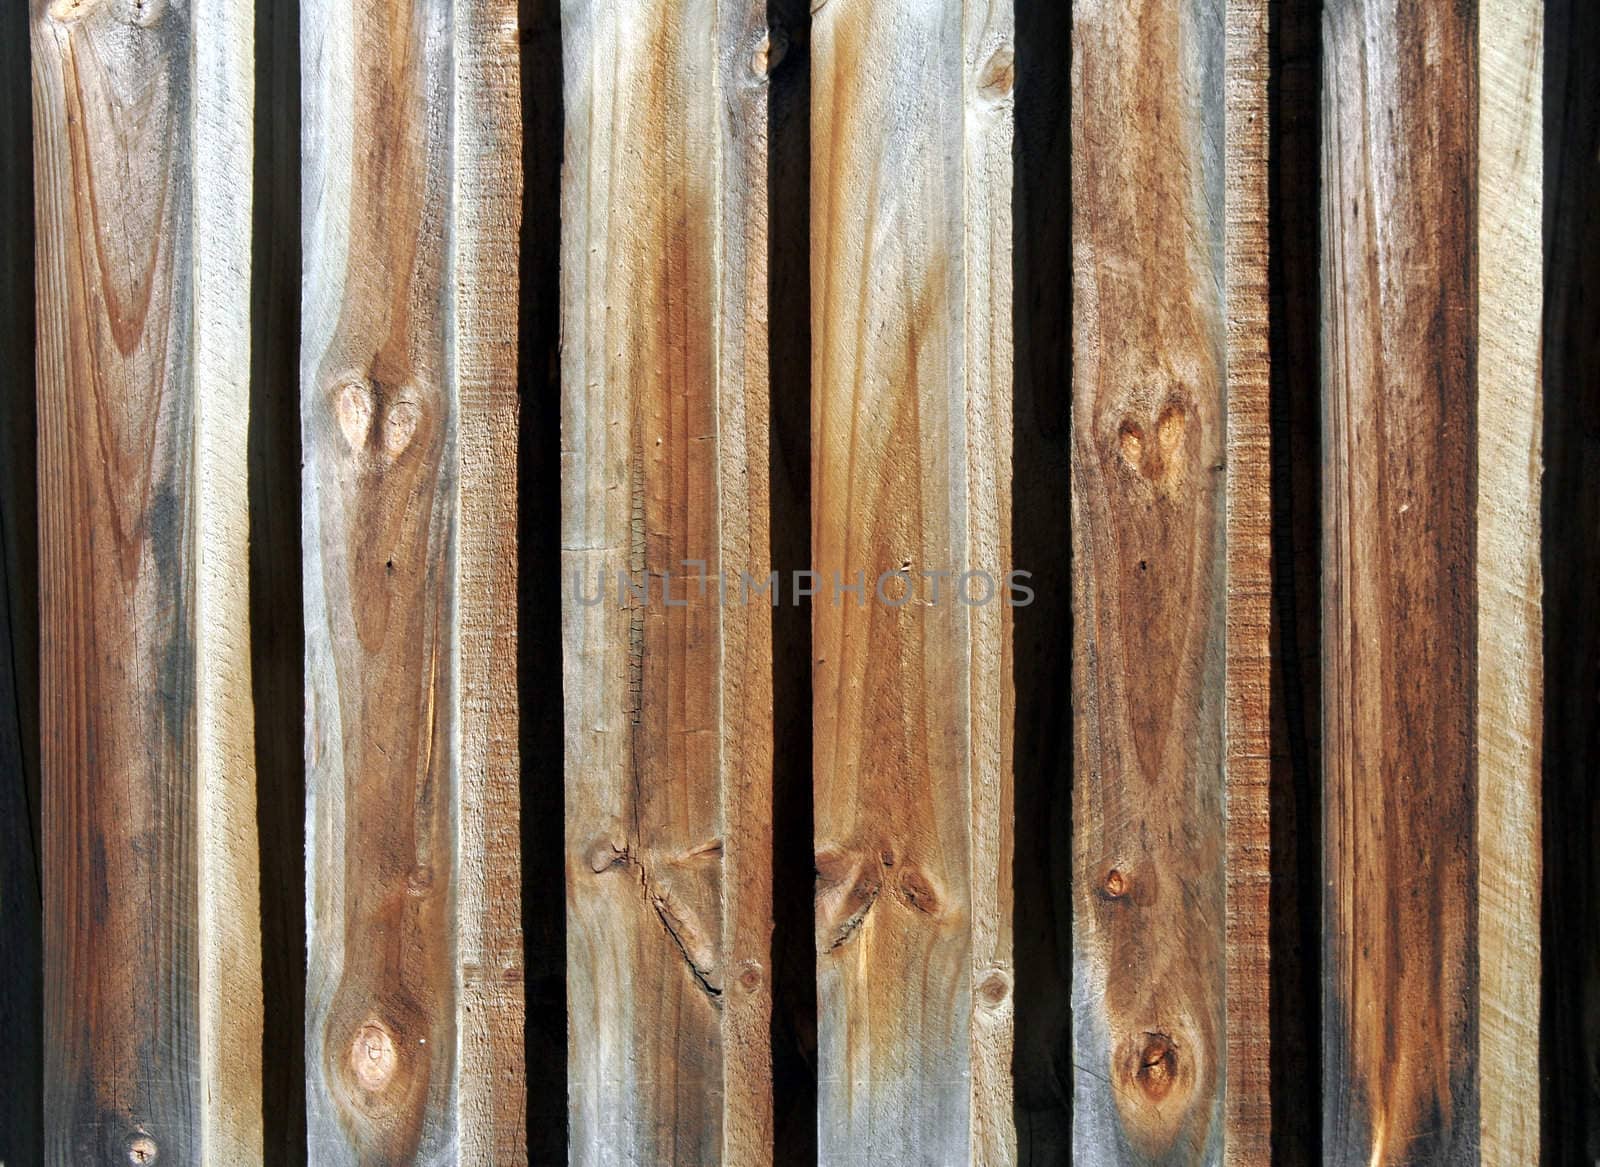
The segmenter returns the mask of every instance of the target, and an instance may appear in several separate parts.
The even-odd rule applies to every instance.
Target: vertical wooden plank
[[[1226,1092],[1225,1161],[1232,1165],[1267,1164],[1272,1160],[1271,1017],[1269,922],[1271,918],[1271,726],[1270,721],[1271,533],[1271,455],[1268,269],[1268,6],[1265,0],[1228,0],[1226,11],[1226,177],[1225,304],[1227,336],[1226,443],[1225,759],[1226,763]]]
[[[1073,61],[1074,358],[1072,472],[1075,638],[1073,697],[1075,742],[1074,1151],[1077,1162],[1217,1161],[1222,1150],[1224,1059],[1223,540],[1226,422],[1224,287],[1224,4],[1212,0],[1075,1]],[[1246,286],[1237,267],[1230,286]]]
[[[45,1148],[49,1163],[257,1161],[261,1157],[259,936],[246,604],[244,461],[248,385],[249,192],[251,93],[251,7],[219,0],[191,4],[37,1],[32,8],[37,238],[42,729],[46,978]]]
[[[814,8],[812,30],[813,568],[820,574],[813,614],[820,1160],[826,1164],[1008,1162],[1016,1156],[1011,1103],[1011,677],[1009,608],[1011,405],[1010,155],[1014,62],[1010,3],[975,0],[961,5],[832,0]]]
[[[764,1163],[772,1158],[769,1041],[771,718],[770,595],[744,596],[741,575],[768,583],[765,172],[765,78],[774,58],[760,2],[645,5],[606,0],[566,0],[562,10],[566,128],[562,205],[562,590],[566,739],[570,1154],[573,1164]]]
[[[1480,1137],[1477,701],[1478,317],[1476,7],[1466,3],[1427,5],[1387,0],[1336,0],[1324,9],[1324,699],[1325,829],[1324,1158],[1334,1165],[1473,1161]]]
[[[1600,393],[1600,330],[1595,327],[1594,306],[1600,293],[1600,7],[1584,0],[1551,0],[1545,5],[1543,134],[1544,290],[1542,346],[1544,475],[1541,514],[1543,593],[1543,885],[1541,1050],[1545,1163],[1600,1162],[1600,1040],[1600,847],[1600,801],[1593,775],[1600,771],[1600,606],[1593,601],[1600,567]]]
[[[1540,537],[1541,407],[1540,361],[1543,188],[1543,9],[1538,0],[1481,0],[1479,19],[1478,263],[1477,508],[1477,843],[1478,847],[1480,1154],[1485,1165],[1529,1164],[1539,1161],[1540,795],[1542,692]]]
[[[391,0],[351,6],[318,0],[302,12],[304,275],[302,345],[308,773],[307,1111],[311,1159],[318,1163],[524,1161],[521,967],[517,841],[515,653],[515,246],[519,180],[514,4],[507,0]]]

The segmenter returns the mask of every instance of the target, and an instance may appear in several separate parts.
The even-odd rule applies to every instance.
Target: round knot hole
[[[393,1077],[398,1065],[398,1053],[393,1037],[380,1020],[371,1019],[360,1027],[352,1044],[350,1063],[356,1081],[364,1090],[381,1091]]]

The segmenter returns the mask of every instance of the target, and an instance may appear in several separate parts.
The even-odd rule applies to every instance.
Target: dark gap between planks
[[[768,82],[768,230],[770,547],[772,567],[786,580],[810,566],[811,382],[810,284],[810,4],[805,0],[768,0],[767,12],[774,57],[782,46],[782,55]],[[780,604],[772,610],[773,707],[773,997],[771,1022],[775,1167],[799,1167],[817,1162],[817,1000],[815,979],[812,760],[811,610],[808,602]]]
[[[1015,847],[1013,860],[1015,989],[1014,1106],[1019,1163],[1026,1167],[1066,1165],[1071,1151],[1072,1043],[1070,1006],[1072,942],[1071,865],[1071,674],[1069,424],[1072,368],[1071,135],[1070,77],[1072,5],[1055,0],[1016,0],[1014,181],[1013,186],[1014,376],[1012,554],[1014,568],[1033,573],[1034,603],[1013,610]]]
[[[0,156],[10,161],[0,172],[0,331],[6,359],[0,370],[0,1164],[43,1162],[42,1080],[42,910],[40,868],[38,671],[39,633],[36,506],[36,413],[33,374],[34,365],[32,148],[29,16],[27,4],[9,3],[0,12]]]
[[[518,667],[521,792],[522,911],[526,1002],[527,1141],[530,1163],[558,1163],[567,1161],[567,1101],[566,898],[564,894],[564,767],[560,552],[560,180],[563,134],[563,75],[559,0],[519,0],[523,175],[519,303],[518,388],[520,403],[518,447]]]
[[[264,1153],[267,1163],[306,1164],[305,994],[306,986],[304,623],[302,592],[299,376],[301,279],[300,56],[298,4],[260,3],[255,10],[256,81],[251,276],[251,376],[248,431],[250,650],[255,719],[256,792],[262,935]]]
[[[1272,499],[1271,708],[1269,985],[1271,1149],[1275,1164],[1314,1164],[1322,1161],[1321,1050],[1322,923],[1320,910],[1322,849],[1320,590],[1321,569],[1320,276],[1321,50],[1320,5],[1314,0],[1273,0],[1269,7],[1269,183],[1270,475]]]
[[[1600,10],[1591,0],[1550,0],[1546,8],[1544,118],[1544,350],[1542,556],[1544,587],[1543,879],[1541,1049],[1544,1082],[1543,1157],[1548,1167],[1600,1162],[1600,927],[1600,786],[1600,598],[1596,591],[1600,570],[1600,324]]]

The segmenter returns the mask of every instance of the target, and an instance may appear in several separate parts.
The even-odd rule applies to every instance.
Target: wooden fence
[[[249,0],[16,0],[0,12],[0,379],[0,1165],[231,1164],[1559,1164],[1600,1162],[1600,602],[1600,67],[1600,11],[1583,0]]]

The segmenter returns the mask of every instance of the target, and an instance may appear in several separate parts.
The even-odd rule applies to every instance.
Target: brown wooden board
[[[570,1136],[572,1164],[770,1162],[771,717],[770,594],[743,595],[742,579],[768,584],[765,169],[766,79],[783,46],[766,38],[763,3],[635,5],[606,0],[570,0],[562,9],[566,132],[562,200],[562,566]]]
[[[46,1161],[57,1164],[250,1161],[261,1157],[259,944],[246,593],[244,460],[248,378],[249,186],[237,179],[251,167],[250,6],[206,0],[190,6],[39,0],[32,7],[37,252],[43,842],[46,995],[44,999]]]
[[[385,0],[368,4],[312,3],[302,10],[304,272],[301,363],[306,628],[308,832],[307,1110],[311,1161],[320,1163],[525,1163],[515,666],[516,236],[520,191],[515,5],[508,0],[466,0],[454,5]]]
[[[1479,326],[1477,38],[1484,26],[1471,4],[1413,5],[1337,0],[1324,13],[1323,201],[1325,974],[1324,1007],[1324,1159],[1336,1165],[1476,1161],[1480,1136],[1478,672]]]
[[[938,5],[827,0],[812,18],[812,567],[819,575],[813,614],[820,1162],[1005,1163],[1015,1157],[1010,1068],[1012,1042],[1010,537],[1012,12],[1009,4]]]
[[[1075,6],[1073,65],[1074,376],[1072,453],[1074,648],[1074,1024],[1075,1030],[1074,1159],[1080,1163],[1216,1161],[1222,1148],[1224,1060],[1224,522],[1227,444],[1224,302],[1224,5],[1210,0],[1122,3],[1079,0]],[[1239,324],[1257,345],[1252,303]],[[1248,648],[1235,665],[1254,663]]]

